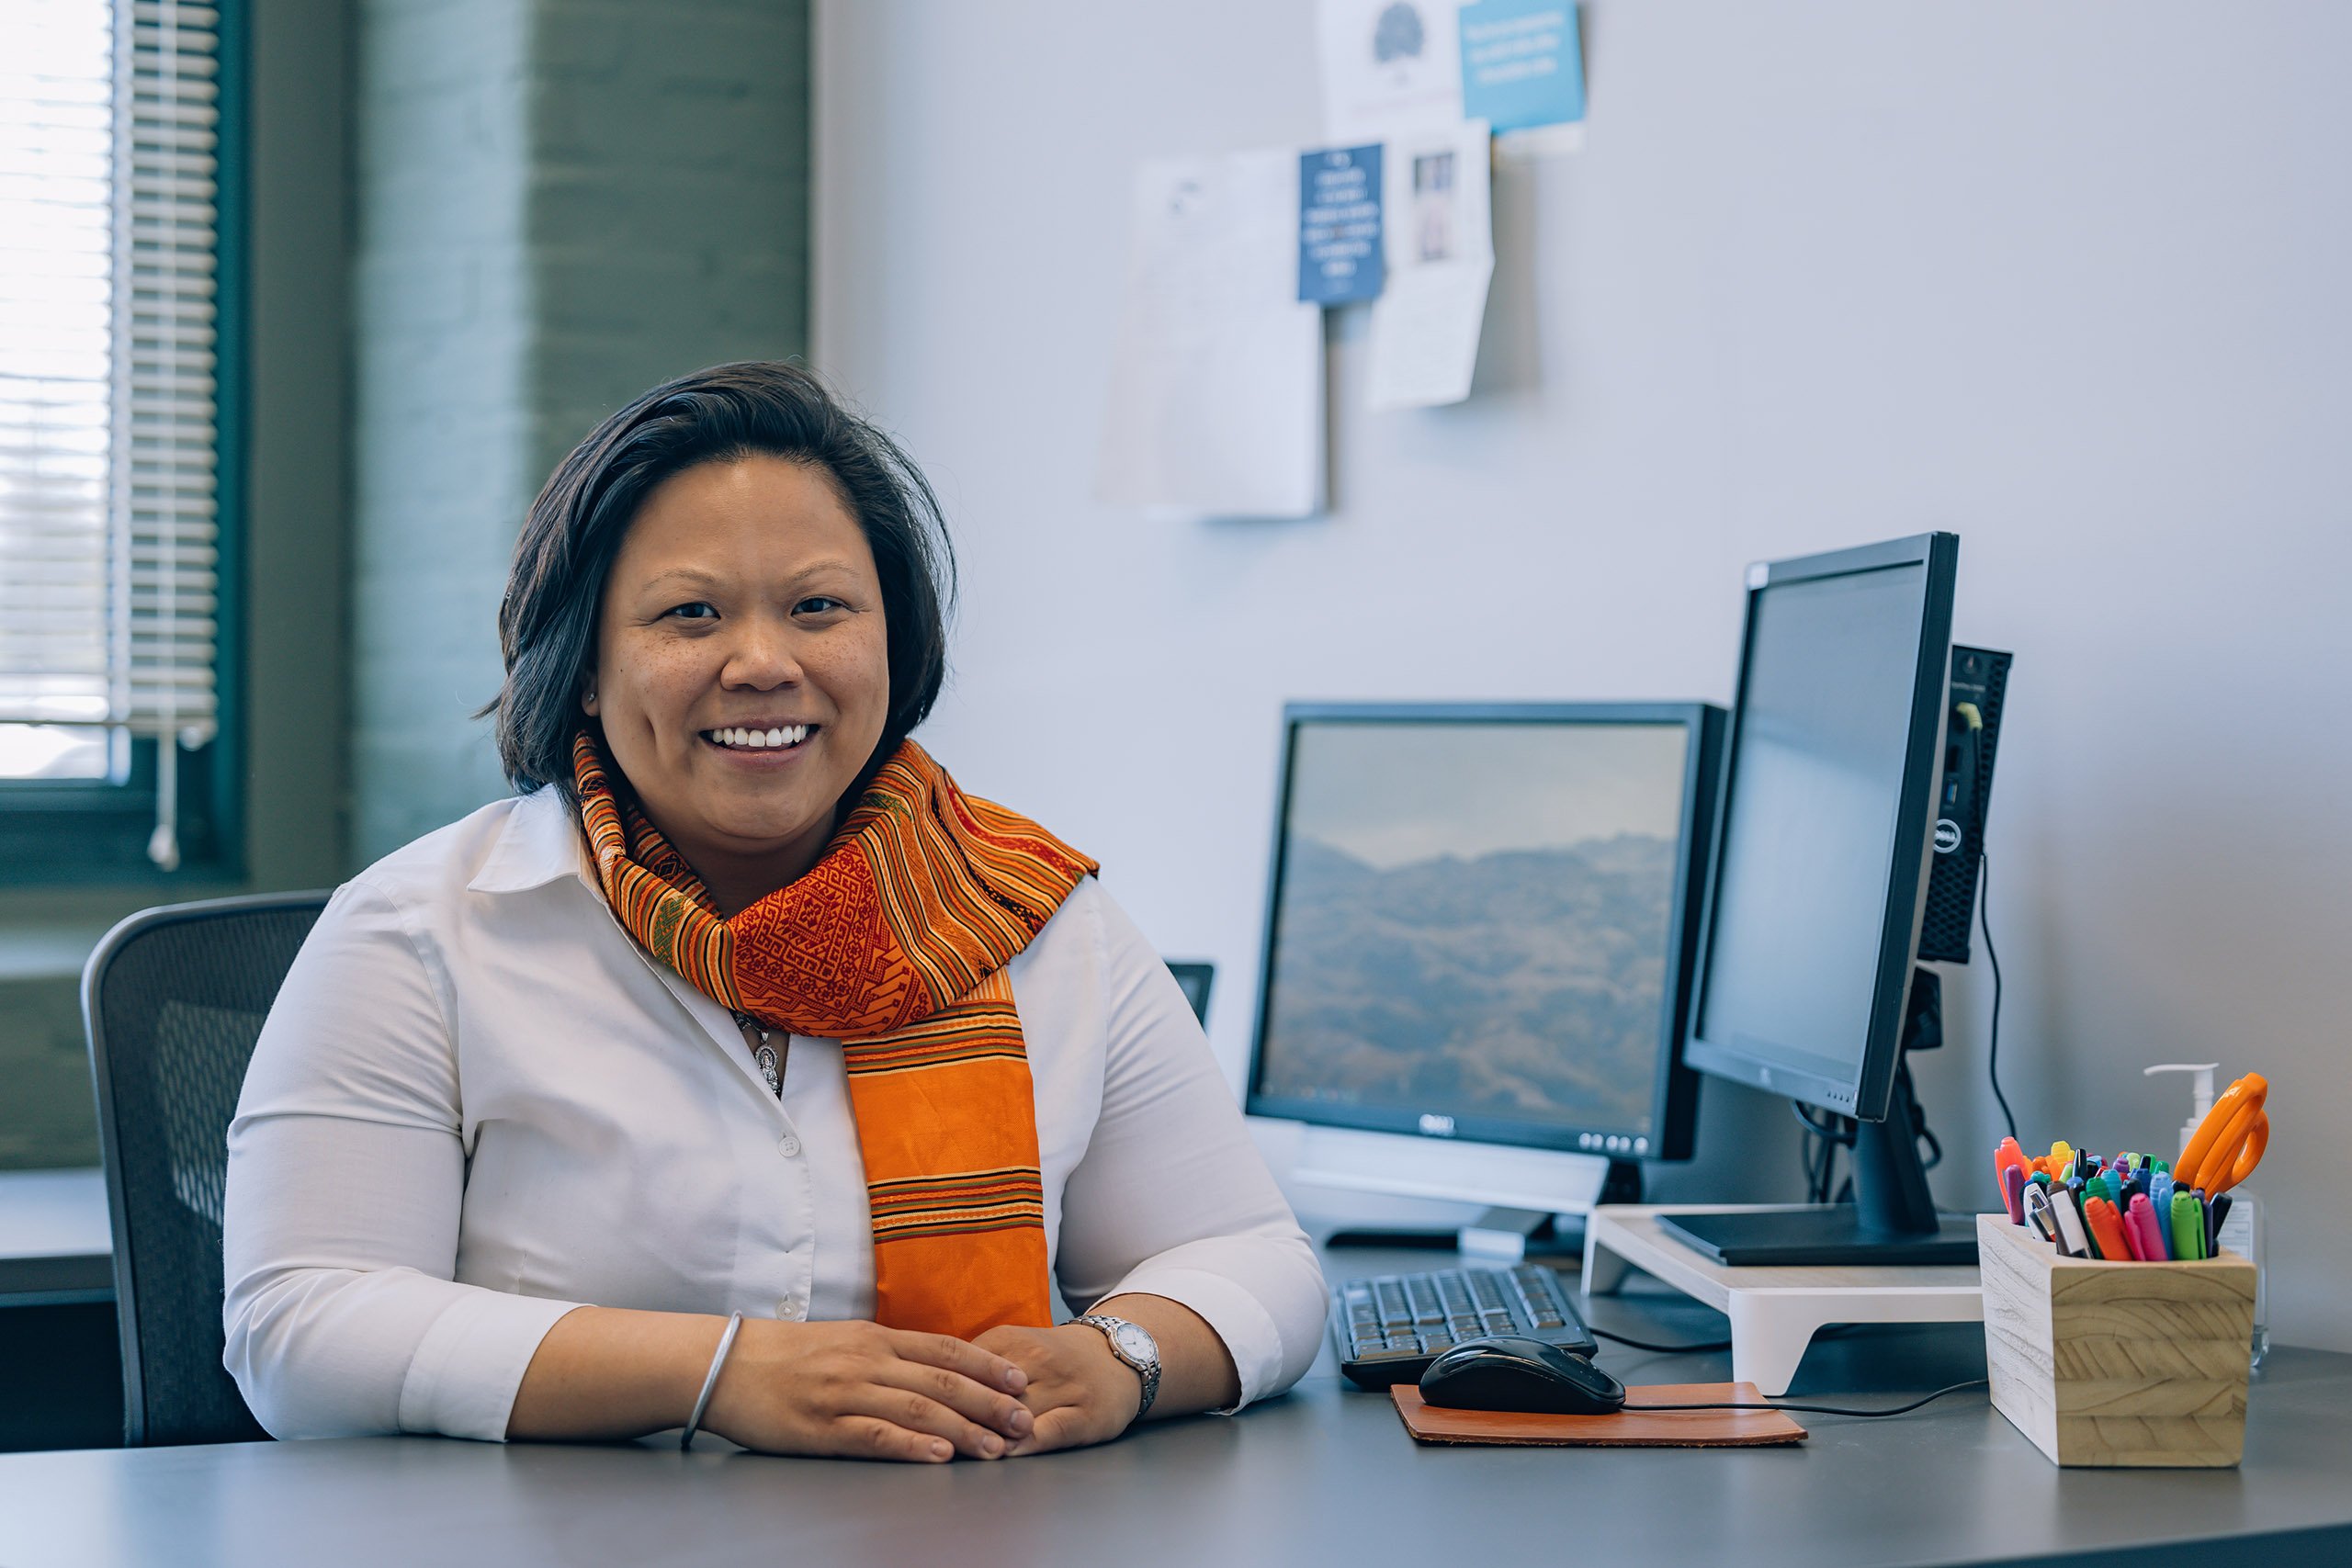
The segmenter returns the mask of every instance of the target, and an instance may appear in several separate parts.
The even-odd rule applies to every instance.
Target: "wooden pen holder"
[[[2232,1468],[2242,1458],[2256,1269],[2233,1251],[2204,1260],[2157,1263],[2098,1261],[2070,1258],[2002,1214],[1981,1214],[1976,1221],[1992,1404],[2027,1438],[2060,1466]]]

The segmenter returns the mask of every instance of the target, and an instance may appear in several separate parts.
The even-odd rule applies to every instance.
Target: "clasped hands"
[[[1116,1436],[1132,1422],[1141,1400],[1141,1380],[1112,1352],[1102,1333],[1082,1324],[1039,1329],[1000,1325],[968,1341],[947,1335],[888,1328],[873,1323],[747,1320],[719,1377],[703,1427],[748,1448],[767,1451],[933,1462],[1019,1456],[1101,1442]]]

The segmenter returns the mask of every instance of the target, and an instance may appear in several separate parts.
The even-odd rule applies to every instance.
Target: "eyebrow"
[[[672,581],[702,586],[722,586],[733,580],[719,574],[691,567],[679,567],[666,570],[646,580],[641,586],[641,591],[650,591]],[[808,565],[793,575],[791,581],[797,583],[828,571],[854,573],[854,565],[841,558],[824,558]]]

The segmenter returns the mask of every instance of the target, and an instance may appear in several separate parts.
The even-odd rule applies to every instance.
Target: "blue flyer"
[[[1477,0],[1459,11],[1464,118],[1488,120],[1497,134],[1536,127],[1582,121],[1585,116],[1585,88],[1576,5],[1569,0]]]
[[[1382,146],[1376,143],[1354,148],[1311,151],[1300,155],[1300,215],[1297,299],[1329,306],[1373,299],[1382,292],[1385,277],[1382,213]]]

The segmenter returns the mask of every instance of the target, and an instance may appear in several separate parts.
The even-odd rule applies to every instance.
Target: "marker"
[[[2010,1212],[2013,1224],[2020,1218],[2016,1203],[2010,1200],[2008,1189],[2008,1172],[2013,1169],[2028,1172],[2031,1165],[2013,1137],[2004,1137],[1996,1147],[1994,1160],[1996,1190],[2001,1193],[2005,1205]]]
[[[2056,1222],[2059,1248],[2070,1257],[2089,1258],[2094,1254],[2076,1205],[2075,1194],[2069,1188],[2060,1187],[2052,1191],[2049,1201],[2051,1211]]]
[[[2170,1254],[2162,1231],[2155,1219],[2154,1207],[2145,1192],[2135,1192],[2132,1197],[2126,1213],[2127,1238],[2139,1260],[2155,1262],[2167,1261]]]
[[[2218,1256],[2221,1251],[2219,1241],[2228,1213],[2233,1202],[2233,1197],[2226,1192],[2211,1197],[2208,1209],[2208,1256]]]
[[[2111,1261],[2131,1260],[2132,1254],[2121,1216],[2111,1202],[2102,1195],[2094,1195],[2086,1199],[2085,1212],[2086,1221],[2100,1258]]]
[[[2170,1233],[2173,1243],[2173,1254],[2177,1258],[2195,1260],[2207,1257],[2204,1246],[2204,1216],[2202,1208],[2192,1192],[2174,1192],[2170,1201]]]
[[[2024,1190],[2023,1204],[2027,1224],[2046,1241],[2057,1242],[2057,1233],[2046,1186],[2030,1183]]]
[[[2010,1224],[2019,1225],[2024,1224],[2023,1190],[2028,1184],[2024,1168],[2020,1165],[2006,1165],[2000,1170],[2001,1188]]]

